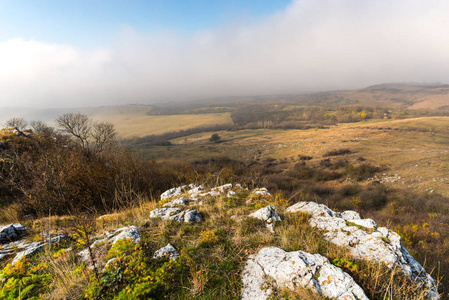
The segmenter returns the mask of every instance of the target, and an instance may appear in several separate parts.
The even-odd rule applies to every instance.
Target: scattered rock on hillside
[[[263,208],[262,208],[255,212],[250,214],[249,217],[256,218],[266,222],[267,223],[267,227],[270,231],[274,233],[274,222],[279,221],[281,221],[281,219],[277,212],[277,210],[275,206],[274,205],[270,205]]]
[[[150,217],[153,218],[169,219],[172,216],[181,213],[181,210],[178,208],[158,208],[150,212]]]
[[[435,280],[430,275],[426,273],[425,269],[413,258],[401,243],[401,237],[396,233],[384,227],[378,227],[376,223],[370,219],[360,219],[358,214],[353,214],[356,212],[344,212],[342,213],[334,212],[324,205],[311,202],[300,202],[286,209],[287,212],[295,212],[299,211],[311,214],[310,225],[324,231],[324,238],[328,241],[340,246],[346,247],[356,259],[360,259],[384,262],[390,269],[398,265],[405,275],[428,291],[428,297],[432,299],[439,299]],[[354,216],[358,218],[352,219],[347,219]]]
[[[276,247],[268,247],[260,250],[257,255],[251,255],[248,260],[242,274],[242,279],[243,285],[241,295],[242,300],[263,300],[268,298],[273,292],[273,288],[287,288],[293,290],[299,286],[305,287],[314,291],[321,295],[331,298],[362,300],[368,299],[361,288],[354,281],[350,276],[339,268],[331,264],[328,259],[318,254],[311,254],[302,251],[288,252]]]
[[[47,238],[45,242],[33,242],[27,243],[23,241],[16,243],[10,243],[14,245],[9,246],[13,249],[16,248],[20,249],[24,249],[23,250],[17,253],[14,258],[11,264],[13,265],[17,263],[20,259],[24,257],[28,257],[35,253],[40,251],[43,250],[46,245],[54,243],[58,243],[63,239],[65,238],[65,235],[60,234],[56,235],[57,236]]]
[[[163,207],[170,207],[185,206],[189,204],[189,200],[188,198],[180,197],[182,198],[178,198],[164,204]]]
[[[168,258],[173,261],[177,259],[179,255],[179,253],[170,243],[163,247],[161,248],[155,252],[153,258],[155,259]]]
[[[108,236],[108,239],[110,243],[114,244],[118,241],[124,239],[130,239],[134,241],[135,243],[139,243],[141,239],[139,229],[135,226],[127,226],[129,227],[124,227],[114,230],[113,233]]]
[[[273,205],[269,205],[263,208],[262,208],[255,212],[250,214],[249,216],[255,218],[262,220],[268,223],[272,223],[276,221],[281,221],[281,219],[278,214],[277,211],[276,207]]]
[[[21,224],[16,223],[18,224],[10,224],[5,226],[1,226],[0,229],[0,245],[18,240],[20,238],[21,234],[27,231],[27,228]]]
[[[173,188],[168,190],[161,194],[161,200],[163,200],[175,197],[181,196],[186,190],[193,189],[197,187],[195,184],[189,184],[191,185],[186,185],[178,187]]]
[[[226,197],[231,198],[235,197],[237,194],[235,191],[228,191],[227,195],[226,196]]]
[[[136,226],[126,226],[114,230],[113,233],[105,232],[105,238],[101,238],[101,236],[95,238],[99,238],[90,245],[91,252],[92,250],[94,253],[97,246],[105,243],[109,245],[110,244],[114,245],[117,242],[124,239],[131,239],[133,242],[138,243],[140,242],[141,238],[139,230]],[[87,248],[77,253],[77,254],[82,262],[90,262],[90,256],[89,249]],[[91,268],[94,267],[90,265],[87,267]]]
[[[194,223],[201,222],[202,218],[202,217],[199,211],[187,209],[186,211],[183,211],[180,213],[169,218],[174,220],[176,220],[174,221],[189,223]]]
[[[268,196],[272,197],[272,196],[268,191],[266,188],[257,188],[253,190],[252,193],[256,195],[263,196]]]

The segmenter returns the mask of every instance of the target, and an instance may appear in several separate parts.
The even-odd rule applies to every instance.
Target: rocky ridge
[[[326,297],[340,299],[368,299],[361,287],[356,284],[353,278],[338,267],[329,262],[327,258],[319,254],[296,251],[288,252],[276,247],[266,247],[249,256],[242,274],[241,299],[268,299],[275,290],[285,288],[293,290],[300,285]],[[323,205],[312,202],[299,202],[287,208],[285,212],[292,214],[299,212],[310,214],[309,225],[323,231],[323,238],[330,242],[347,248],[354,258],[385,263],[390,268],[397,266],[411,279],[423,289],[428,291],[428,298],[439,299],[435,281],[403,246],[399,235],[384,227],[379,227],[372,219],[362,219],[356,211],[336,212]],[[149,217],[193,224],[204,221],[200,206],[207,202],[210,197],[220,196],[235,197],[237,193],[246,190],[240,185],[227,184],[210,189],[192,184],[171,189],[163,193],[157,208],[150,212]],[[0,259],[15,254],[14,264],[23,257],[32,255],[50,243],[58,243],[65,235],[48,235],[43,242],[27,242],[19,238],[28,231],[22,224],[11,224],[0,228]],[[80,260],[88,265],[90,261],[90,251],[95,251],[97,245],[105,244],[109,247],[120,240],[129,239],[138,244],[141,239],[139,227],[133,226],[125,226],[93,238],[90,247],[77,253]],[[236,220],[255,218],[264,221],[271,233],[275,235],[274,224],[283,220],[274,205],[268,205],[245,216],[232,216]],[[169,244],[154,252],[153,258],[176,260],[180,254],[173,244]],[[254,189],[250,194],[268,198],[272,197],[266,188]],[[112,258],[105,265],[109,266],[116,258]],[[98,217],[99,221],[109,215]],[[188,208],[194,205],[198,210]]]

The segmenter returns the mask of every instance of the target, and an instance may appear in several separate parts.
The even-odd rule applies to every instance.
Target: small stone
[[[227,196],[228,198],[232,198],[236,196],[237,193],[234,191],[228,191]]]
[[[257,188],[252,191],[253,194],[261,196],[268,196],[272,197],[272,195],[270,194],[266,188]]]
[[[169,258],[170,260],[175,261],[178,257],[179,256],[179,252],[169,243],[164,247],[161,248],[155,252],[153,257],[154,259]]]

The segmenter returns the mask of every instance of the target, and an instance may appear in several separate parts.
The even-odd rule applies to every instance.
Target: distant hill
[[[192,110],[204,107],[213,107],[236,106],[242,103],[280,102],[298,105],[314,105],[325,106],[352,105],[356,104],[374,106],[397,106],[418,109],[426,108],[437,109],[449,106],[449,84],[443,84],[403,83],[387,83],[367,87],[361,89],[318,92],[293,95],[278,95],[221,97],[194,101],[181,102],[159,103],[155,104],[156,110],[151,113],[170,114],[175,114],[181,111]]]

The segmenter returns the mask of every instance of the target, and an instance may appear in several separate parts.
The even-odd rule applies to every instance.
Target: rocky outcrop
[[[177,198],[171,201],[164,204],[163,207],[169,207],[171,208],[181,206],[185,206],[189,204],[189,200],[188,198],[180,197],[182,198]]]
[[[51,244],[55,243],[59,243],[61,240],[65,238],[65,235],[59,234],[55,236],[51,236],[47,234],[47,236],[45,240],[41,242],[27,242],[24,240],[3,245],[0,251],[0,259],[8,255],[13,255],[15,252],[15,256],[11,264],[13,265],[17,263],[21,258],[28,257],[44,249],[45,246]]]
[[[141,239],[139,229],[135,226],[129,226],[127,227],[123,227],[115,230],[110,234],[107,236],[108,242],[114,244],[118,241],[124,239],[131,239],[134,243],[139,243]]]
[[[242,274],[242,279],[243,285],[241,294],[241,298],[245,300],[263,300],[268,298],[273,292],[273,288],[287,288],[293,290],[299,286],[307,288],[329,298],[363,300],[368,299],[362,290],[349,275],[330,263],[328,259],[318,254],[312,254],[301,251],[287,252],[279,248],[273,247],[262,248],[256,255],[251,255],[248,260]]]
[[[187,209],[188,210],[182,211],[177,208],[158,208],[150,212],[150,217],[155,218],[160,218],[166,220],[174,220],[179,222],[192,223],[196,223],[201,221],[202,217],[199,211]]]
[[[187,205],[191,202],[196,205],[200,203],[198,201],[208,196],[216,197],[215,196],[225,195],[230,198],[235,197],[237,194],[235,190],[245,190],[239,183],[234,185],[229,183],[223,185],[212,188],[208,190],[203,186],[199,185],[191,184],[173,188],[168,190],[161,194],[161,200],[167,200],[177,198],[184,199],[181,204],[180,202],[177,203],[173,202],[173,200],[163,205],[165,207],[174,207],[180,205]],[[268,191],[264,188],[255,191],[260,195],[269,195]]]
[[[191,185],[186,185],[178,187],[173,188],[168,190],[161,194],[161,200],[168,199],[181,196],[183,193],[187,191],[198,187],[194,184],[189,184]]]
[[[168,258],[173,261],[177,259],[179,255],[179,253],[170,243],[163,247],[161,248],[155,252],[153,258],[156,259]]]
[[[1,226],[0,229],[0,245],[18,240],[20,238],[21,234],[27,231],[27,228],[21,224],[16,223],[18,224],[10,224],[5,226]]]
[[[390,268],[397,266],[401,269],[403,273],[422,288],[428,290],[428,298],[435,299],[439,299],[435,280],[430,275],[426,273],[425,269],[413,258],[401,243],[401,237],[396,233],[384,227],[378,227],[374,220],[368,219],[361,219],[359,214],[353,211],[349,211],[341,213],[333,211],[324,205],[311,202],[300,202],[286,209],[286,211],[291,213],[298,212],[305,212],[311,214],[310,225],[324,231],[324,238],[328,241],[340,246],[346,247],[355,258],[360,259],[383,262]]]
[[[173,216],[178,214],[182,211],[178,208],[158,208],[150,212],[150,217],[153,218],[169,219]]]

